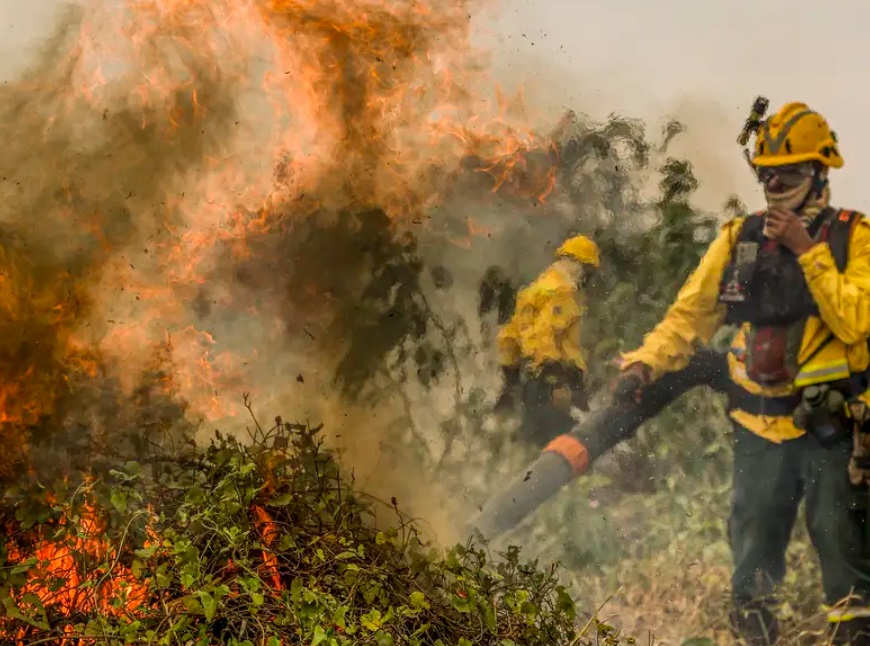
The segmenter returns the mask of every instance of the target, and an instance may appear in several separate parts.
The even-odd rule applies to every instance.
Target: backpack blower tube
[[[487,542],[512,529],[565,486],[587,471],[594,461],[621,442],[633,437],[644,422],[660,413],[662,409],[693,388],[707,385],[720,393],[725,390],[728,363],[724,354],[708,349],[698,351],[685,369],[665,374],[644,388],[639,403],[616,401],[594,412],[568,433],[553,440],[536,460],[513,479],[506,488],[489,499],[478,513],[466,523],[464,535]]]

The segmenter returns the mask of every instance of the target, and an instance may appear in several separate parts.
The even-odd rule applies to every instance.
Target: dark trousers
[[[852,448],[851,439],[829,449],[821,447],[810,435],[777,444],[766,440],[734,423],[734,467],[732,501],[729,532],[734,562],[732,589],[735,608],[732,623],[750,644],[766,644],[775,642],[777,627],[772,608],[774,587],[781,582],[785,573],[785,554],[801,500],[805,497],[807,527],[811,541],[820,559],[826,604],[833,605],[850,595],[862,596],[865,606],[870,605],[870,571],[865,534],[868,500],[867,487],[855,488],[848,481],[847,468]],[[867,620],[842,622],[837,643],[870,644],[868,637],[841,641],[848,631],[867,628]]]
[[[551,398],[554,384],[548,383],[542,376],[529,376],[523,383],[521,387],[522,399],[522,415],[518,435],[518,440],[542,450],[550,441],[558,436],[569,432],[577,424],[569,410],[562,409],[554,405]]]

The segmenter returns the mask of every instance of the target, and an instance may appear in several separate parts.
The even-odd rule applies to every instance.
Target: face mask
[[[580,288],[586,284],[589,275],[582,263],[568,258],[562,258],[555,263],[555,267],[572,282]]]

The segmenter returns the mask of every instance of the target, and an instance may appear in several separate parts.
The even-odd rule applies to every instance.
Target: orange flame
[[[195,75],[232,80],[233,86],[251,96],[251,114],[240,113],[219,152],[206,155],[198,172],[179,179],[178,188],[162,197],[164,234],[133,264],[127,255],[112,261],[98,293],[117,293],[121,283],[132,314],[99,339],[100,352],[124,365],[129,376],[150,341],[172,336],[180,393],[193,404],[190,409],[212,423],[242,413],[241,391],[254,388],[263,359],[211,329],[200,327],[190,309],[203,285],[212,290],[212,306],[264,319],[269,336],[258,343],[277,344],[284,329],[278,313],[239,302],[228,288],[212,284],[216,265],[227,257],[236,262],[251,257],[250,240],[289,229],[288,211],[297,219],[317,211],[378,205],[399,222],[406,222],[440,199],[443,183],[432,176],[433,169],[453,170],[462,156],[472,153],[482,160],[479,170],[493,176],[493,192],[514,185],[521,194],[542,201],[554,190],[555,164],[530,170],[525,153],[551,145],[530,131],[509,123],[517,102],[498,95],[494,105],[473,101],[470,88],[481,85],[486,74],[470,41],[469,3],[463,0],[434,4],[410,1],[290,0],[219,2],[200,0],[131,1],[122,13],[111,17],[113,27],[86,25],[76,47],[84,61],[70,100],[97,105],[133,86],[126,99],[151,118],[142,125],[163,124],[163,138],[182,137],[225,108],[214,89]],[[196,59],[186,70],[145,65],[168,36],[181,55]],[[122,32],[125,42],[114,45],[95,35]],[[257,57],[264,62],[255,70],[244,62]],[[108,61],[121,71],[109,74]],[[103,300],[96,309],[110,309]],[[469,235],[480,234],[470,224]]]
[[[471,0],[177,0],[126,0],[117,11],[102,3],[86,17],[62,58],[38,80],[4,91],[11,97],[38,96],[24,111],[37,150],[22,150],[20,172],[35,183],[29,201],[0,203],[3,217],[24,231],[38,212],[47,249],[0,248],[0,431],[9,466],[27,461],[26,426],[56,412],[58,401],[78,378],[111,375],[128,394],[153,366],[154,348],[165,348],[172,370],[158,385],[189,403],[190,414],[213,425],[244,412],[242,392],[268,393],[288,328],[307,331],[308,319],[286,321],[282,310],[236,288],[240,263],[256,261],[256,242],[289,234],[304,219],[317,213],[380,207],[400,226],[408,225],[443,198],[463,159],[476,158],[473,170],[491,177],[492,191],[543,202],[554,191],[557,153],[552,143],[523,126],[522,97],[479,101],[488,80],[482,57],[471,44]],[[104,527],[90,509],[81,518],[62,520],[63,537],[40,535],[32,547],[10,546],[11,562],[37,559],[18,603],[61,607],[66,615],[92,611],[132,620],[154,597],[100,535]],[[266,545],[272,545],[278,530],[264,508],[251,510]],[[282,583],[274,556],[264,551],[264,576],[278,589]],[[467,237],[449,241],[467,248],[475,237],[491,233],[467,217]],[[113,563],[107,571],[88,571],[88,562]],[[49,170],[33,164],[45,159],[57,162]],[[327,312],[329,296],[317,295]]]

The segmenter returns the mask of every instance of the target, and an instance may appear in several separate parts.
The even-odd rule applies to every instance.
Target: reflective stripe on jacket
[[[800,387],[823,380],[832,380],[863,371],[870,365],[867,340],[870,335],[870,223],[860,215],[853,229],[848,248],[848,263],[843,273],[839,272],[827,243],[818,243],[798,259],[811,293],[819,309],[819,317],[811,316],[806,324],[798,356],[800,372],[794,383],[778,388],[763,387],[747,378],[743,355],[748,325],[742,326],[732,344],[729,360],[731,378],[735,385],[751,394],[773,399],[794,396]],[[646,336],[640,349],[622,354],[626,366],[639,361],[650,366],[654,376],[685,367],[696,346],[708,343],[724,322],[725,306],[718,301],[720,282],[725,268],[730,261],[733,245],[744,218],[735,218],[724,225],[695,270],[682,287],[662,321]],[[775,442],[797,437],[804,433],[793,425],[790,414],[768,415],[737,408],[730,411],[731,417],[753,432]]]

